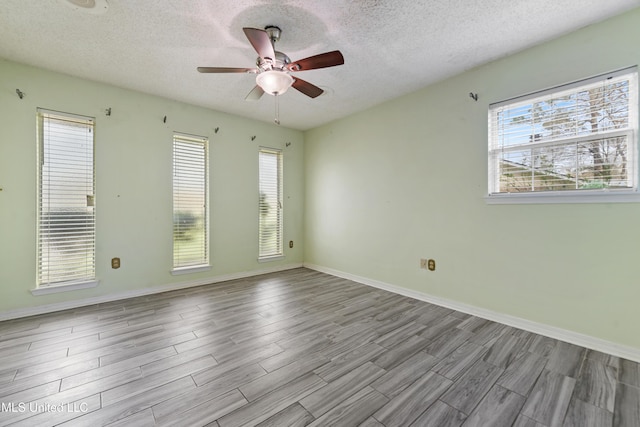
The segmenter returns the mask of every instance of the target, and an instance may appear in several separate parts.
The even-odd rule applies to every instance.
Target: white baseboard
[[[640,362],[640,349],[623,345],[583,334],[544,324],[509,315],[451,300],[396,286],[383,282],[325,267],[304,262],[304,267],[391,292],[465,313],[552,338],[637,362]]]
[[[110,302],[153,294],[176,290],[222,282],[250,277],[303,267],[302,263],[295,263],[257,270],[234,273],[201,279],[148,288],[139,289],[107,295],[70,301],[39,306],[0,312],[0,321],[50,313],[70,309],[91,305]]]

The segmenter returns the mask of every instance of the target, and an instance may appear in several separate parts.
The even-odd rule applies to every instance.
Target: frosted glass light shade
[[[261,87],[265,92],[274,95],[281,95],[286,92],[289,87],[294,83],[294,78],[287,73],[282,71],[268,70],[257,75],[256,80],[257,85]]]

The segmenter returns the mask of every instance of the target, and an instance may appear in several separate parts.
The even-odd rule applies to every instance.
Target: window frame
[[[210,214],[209,191],[210,187],[209,178],[210,159],[209,158],[209,140],[207,137],[178,132],[173,132],[172,139],[172,233],[172,262],[171,275],[178,275],[211,270],[210,242]],[[203,159],[198,158],[196,162],[203,162],[202,169],[202,176],[197,176],[203,180],[197,184],[202,186],[202,192],[198,195],[203,197],[204,205],[202,209],[203,243],[202,251],[204,252],[204,256],[192,262],[187,262],[177,263],[177,250],[176,237],[181,231],[176,229],[176,224],[175,220],[177,212],[181,212],[186,206],[184,203],[176,205],[179,189],[176,185],[176,181],[177,165],[179,149],[178,143],[185,144],[203,145],[198,150],[202,149]],[[190,160],[186,160],[188,164]],[[181,162],[185,161],[183,158]]]
[[[615,203],[640,202],[639,181],[638,134],[638,74],[637,67],[633,66],[581,80],[490,104],[488,110],[487,193],[484,200],[488,204],[526,204],[549,203]],[[614,129],[596,133],[570,136],[549,140],[501,147],[495,139],[497,134],[491,126],[498,122],[493,113],[506,106],[514,107],[520,104],[526,104],[546,101],[555,94],[571,91],[577,93],[597,83],[603,83],[610,79],[628,75],[630,83],[628,105],[628,126],[623,129]],[[499,192],[500,179],[501,175],[499,165],[501,152],[505,152],[554,146],[566,146],[596,139],[602,140],[615,137],[627,137],[628,163],[634,171],[629,170],[627,180],[632,186],[625,188],[577,189],[520,192]]]
[[[282,149],[266,147],[259,147],[258,162],[258,262],[265,262],[279,260],[284,258],[284,207],[283,203],[284,185],[284,157]],[[277,177],[276,189],[277,193],[276,197],[278,210],[277,215],[278,221],[277,232],[276,251],[267,251],[263,244],[263,227],[262,206],[262,197],[261,197],[263,186],[261,164],[261,157],[264,155],[276,155],[277,169],[276,173]]]
[[[36,108],[37,145],[37,204],[36,245],[37,249],[36,266],[36,288],[31,290],[33,295],[39,295],[95,287],[99,282],[96,276],[96,181],[95,148],[96,144],[95,129],[95,117],[86,116],[40,108]],[[56,233],[51,231],[51,216],[45,226],[45,215],[51,215],[51,204],[58,204],[62,212],[71,209],[78,209],[78,200],[72,200],[69,196],[68,189],[77,191],[89,190],[92,194],[86,194],[84,207],[90,208],[90,222],[87,227],[91,231],[89,239],[76,240],[85,248],[89,262],[85,262],[84,274],[71,276],[58,280],[51,280],[52,274],[50,269],[43,266],[45,259],[49,264],[52,258],[50,245],[45,255],[45,239],[55,237]],[[46,130],[47,124],[57,122],[75,123],[80,126],[86,126],[92,137],[88,148],[84,148],[85,162],[78,170],[78,164],[67,163],[64,168],[49,169],[54,162],[48,162],[47,158],[54,158],[56,154],[64,154],[64,147],[51,147],[50,136],[64,136],[63,132],[58,135],[49,134]],[[63,179],[56,181],[56,173],[64,172],[66,177],[76,172],[80,181],[72,180],[73,185],[66,185]],[[72,224],[71,234],[86,233],[87,223],[83,220]],[[62,182],[66,191],[57,194],[51,193],[53,181],[59,187]],[[49,184],[48,208],[44,207],[45,179]],[[75,160],[80,159],[83,151],[73,150]],[[64,256],[66,261],[78,258]],[[46,174],[44,165],[49,165]],[[88,142],[85,136],[81,142]],[[66,264],[61,262],[58,267]],[[43,233],[47,228],[49,233]]]

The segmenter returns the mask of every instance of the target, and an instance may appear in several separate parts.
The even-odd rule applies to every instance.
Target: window
[[[259,259],[266,259],[283,256],[283,229],[282,206],[282,195],[283,189],[282,179],[283,175],[282,166],[282,151],[274,149],[261,148],[259,152]]]
[[[635,69],[627,69],[491,105],[489,111],[489,196],[506,196],[516,199],[520,196],[606,196],[637,193],[637,113],[637,73]]]
[[[95,219],[94,130],[94,122],[92,118],[43,110],[39,109],[37,114],[38,136],[38,220],[37,224],[38,252],[38,270],[37,279],[39,287],[90,282],[95,280]]]
[[[174,133],[173,142],[173,270],[209,267],[208,230],[208,142],[207,138]]]

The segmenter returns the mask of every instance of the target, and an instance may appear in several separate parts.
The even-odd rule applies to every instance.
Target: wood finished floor
[[[551,426],[640,426],[640,369],[639,364],[310,270],[298,269],[274,274],[126,300],[0,323],[0,425],[36,426],[208,426],[223,427],[252,425],[267,426],[505,426],[528,427]]]

